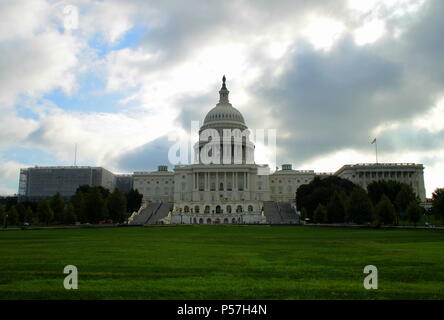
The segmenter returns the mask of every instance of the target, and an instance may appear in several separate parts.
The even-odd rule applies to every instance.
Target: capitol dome
[[[254,163],[254,143],[250,141],[249,137],[250,133],[240,112],[230,104],[228,97],[229,92],[226,86],[226,79],[223,75],[222,82],[222,87],[219,92],[220,98],[216,106],[207,113],[203,124],[199,131],[199,141],[194,145],[195,155],[195,163],[230,164],[239,164]]]
[[[201,130],[212,128],[217,129],[226,128],[243,130],[247,128],[243,117],[239,110],[238,110],[232,106],[228,99],[229,92],[226,86],[226,79],[223,75],[223,82],[221,90],[219,92],[220,96],[220,100],[214,108],[209,111],[204,120]]]

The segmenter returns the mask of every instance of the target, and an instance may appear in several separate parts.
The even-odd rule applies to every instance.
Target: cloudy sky
[[[88,1],[0,0],[0,194],[14,194],[17,190],[19,168],[37,165],[71,165],[74,161],[74,147],[78,144],[77,164],[103,166],[115,172],[155,169],[157,165],[167,161],[170,133],[185,137],[190,133],[190,120],[202,121],[205,115],[216,103],[222,75],[226,75],[231,101],[243,114],[249,128],[277,129],[277,163],[292,163],[296,169],[312,169],[319,172],[334,171],[345,163],[375,162],[373,139],[377,136],[380,162],[415,162],[424,164],[427,194],[444,185],[444,19],[444,0],[288,0],[164,1],[126,0]],[[267,163],[267,148],[259,146],[256,155],[257,162]]]

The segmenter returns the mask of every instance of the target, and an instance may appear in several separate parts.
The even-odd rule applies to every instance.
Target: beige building
[[[281,170],[276,170],[273,174],[269,176],[270,186],[270,197],[272,201],[285,202],[295,202],[295,197],[296,191],[301,185],[310,183],[314,178],[316,174],[315,174],[314,170],[293,170],[291,164],[283,164]]]
[[[366,189],[369,184],[374,181],[388,180],[392,180],[405,183],[411,186],[422,202],[426,201],[426,193],[424,183],[424,173],[423,175],[424,168],[422,164],[406,163],[369,163],[365,164],[343,165],[334,175],[347,179],[360,186]]]
[[[133,177],[133,187],[137,190],[143,195],[143,199],[148,201],[157,202],[169,202],[173,201],[174,197],[174,182],[175,184],[174,172],[168,170],[168,166],[160,165],[157,171],[151,172],[134,172]]]

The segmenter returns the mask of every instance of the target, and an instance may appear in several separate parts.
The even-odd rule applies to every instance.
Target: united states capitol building
[[[323,177],[334,175],[347,179],[364,188],[371,182],[381,180],[394,180],[409,184],[423,202],[425,201],[424,170],[423,164],[394,163],[348,164],[333,173],[317,173],[313,170],[294,170],[291,164],[282,164],[281,169],[271,172],[268,164],[256,164],[254,159],[255,145],[249,138],[247,124],[243,116],[229,101],[229,94],[224,76],[219,95],[219,102],[207,114],[199,131],[199,140],[194,147],[194,163],[187,165],[176,165],[171,172],[166,165],[160,165],[157,171],[136,172],[128,175],[115,175],[101,167],[34,167],[20,170],[19,195],[26,198],[36,198],[61,192],[63,196],[70,197],[78,186],[84,184],[105,186],[109,189],[116,187],[126,190],[133,188],[138,190],[143,196],[142,207],[130,217],[130,224],[151,224],[155,223],[172,224],[251,224],[274,223],[299,223],[299,217],[295,203],[296,191],[301,185],[309,183],[317,176]]]

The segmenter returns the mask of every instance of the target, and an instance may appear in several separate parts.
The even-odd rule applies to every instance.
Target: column
[[[233,172],[233,181],[234,179],[233,184],[233,190],[234,190],[238,191],[237,186],[237,181],[238,183],[237,176],[237,172]]]
[[[249,182],[250,176],[248,172],[246,173],[247,175],[247,189],[249,189],[250,181]]]

